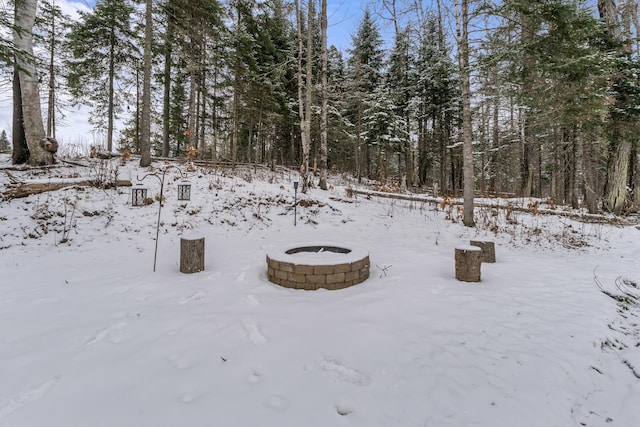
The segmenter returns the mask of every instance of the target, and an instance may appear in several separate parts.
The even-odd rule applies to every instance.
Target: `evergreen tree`
[[[349,107],[348,118],[354,128],[351,133],[354,143],[354,151],[356,174],[361,179],[364,170],[369,178],[373,178],[372,162],[370,146],[371,141],[375,141],[378,136],[367,132],[367,139],[363,138],[365,130],[365,110],[371,108],[372,97],[377,86],[381,83],[384,54],[380,32],[368,9],[366,9],[357,32],[352,38],[353,47],[348,62],[347,88]]]
[[[47,119],[46,134],[54,138],[56,137],[56,112],[60,110],[62,106],[60,103],[61,96],[64,92],[65,86],[60,82],[62,73],[62,59],[67,56],[63,47],[63,43],[71,24],[70,17],[62,12],[62,9],[54,3],[48,0],[43,0],[41,4],[34,28],[36,45],[42,47],[48,54],[48,59],[41,66],[44,71],[39,74],[47,76],[48,86]]]
[[[409,136],[411,132],[411,102],[416,94],[416,76],[415,61],[411,51],[409,32],[408,28],[396,33],[394,46],[390,56],[386,79],[392,105],[391,113],[397,117],[393,120],[397,123],[399,118],[404,122],[405,128],[401,130],[401,134],[394,135],[398,140],[398,145],[395,150],[398,155],[398,174],[400,179],[402,164],[404,160],[404,176],[408,185],[412,185],[413,179],[413,166],[411,162],[411,142]],[[404,159],[401,158],[400,154],[404,154]]]
[[[0,133],[0,151],[8,151],[11,147],[10,143],[7,136],[6,131],[3,129]]]
[[[97,128],[107,131],[107,150],[111,151],[113,147],[114,122],[122,110],[122,105],[125,101],[126,91],[117,90],[117,80],[123,80],[125,71],[135,68],[135,58],[140,57],[139,43],[131,27],[131,19],[134,9],[129,0],[104,0],[98,2],[92,12],[80,14],[80,20],[73,24],[69,36],[68,45],[73,57],[67,63],[69,73],[67,77],[70,90],[75,102],[83,102],[93,107],[94,111],[89,120]]]
[[[458,74],[449,54],[449,48],[445,43],[446,35],[437,18],[431,14],[421,29],[416,67],[416,94],[411,104],[416,115],[418,146],[418,183],[423,186],[438,182],[440,190],[445,194],[454,189],[455,185],[451,177],[454,173],[450,173],[448,166],[451,162],[449,146],[451,136],[454,132],[459,110],[460,96]]]
[[[13,26],[12,17],[11,19],[12,11],[11,6],[9,2],[2,2],[0,5],[0,28],[7,31],[0,31],[0,71],[3,71],[4,66],[12,66],[14,62],[15,47],[12,40],[8,35],[12,32]]]

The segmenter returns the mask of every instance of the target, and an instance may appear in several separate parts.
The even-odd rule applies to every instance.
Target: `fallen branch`
[[[533,214],[550,215],[556,215],[587,222],[607,223],[614,224],[624,224],[628,222],[618,217],[604,215],[583,213],[572,211],[561,211],[549,209],[523,207],[510,204],[487,203],[483,202],[475,202],[474,207],[486,208],[503,209],[519,212],[524,212]],[[350,193],[385,198],[418,202],[427,202],[439,205],[444,199],[428,196],[418,196],[406,195],[395,193],[389,193],[366,190],[354,189],[353,188],[346,190]],[[463,205],[463,200],[448,199],[447,203],[454,205]]]
[[[95,181],[89,180],[84,180],[82,181],[67,181],[43,183],[26,183],[1,193],[4,200],[8,200],[16,198],[21,198],[50,191],[53,191],[68,187],[89,186],[95,186]],[[132,186],[131,181],[125,180],[117,180],[114,187]]]
[[[73,166],[88,167],[86,168],[93,166],[91,165],[69,160],[61,159],[58,160],[63,163],[73,165]]]

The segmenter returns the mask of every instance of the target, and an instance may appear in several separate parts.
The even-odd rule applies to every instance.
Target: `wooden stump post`
[[[205,238],[181,238],[180,243],[180,272],[185,273],[195,273],[204,270]]]
[[[495,246],[493,241],[483,240],[470,240],[470,245],[479,247],[482,250],[481,261],[487,263],[496,263],[495,250]]]
[[[455,275],[457,280],[468,282],[479,282],[481,279],[481,259],[482,249],[478,247],[469,245],[470,246],[459,246],[455,248]]]

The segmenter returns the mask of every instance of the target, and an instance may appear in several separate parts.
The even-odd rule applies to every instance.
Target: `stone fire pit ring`
[[[369,255],[367,251],[361,249],[334,243],[308,243],[274,250],[267,252],[268,279],[273,283],[290,288],[309,290],[316,290],[322,288],[330,290],[341,289],[361,283],[369,277],[370,266]]]

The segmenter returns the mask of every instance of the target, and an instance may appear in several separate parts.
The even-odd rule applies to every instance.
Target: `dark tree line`
[[[353,174],[356,178],[398,182],[399,186],[426,187],[441,194],[462,195],[463,188],[479,194],[501,194],[550,198],[557,202],[619,213],[640,208],[640,151],[638,147],[639,84],[638,79],[638,6],[635,0],[599,0],[596,5],[581,0],[435,1],[382,0],[364,12],[346,53],[325,44],[326,8],[319,0],[296,1],[278,0],[165,0],[161,1],[103,0],[71,24],[47,2],[39,3],[45,19],[32,30],[48,55],[36,62],[41,82],[48,82],[47,129],[41,136],[55,136],[56,114],[65,98],[92,108],[92,125],[106,133],[106,149],[128,150],[146,155],[177,157],[196,152],[201,159],[289,165],[320,175],[328,169]],[[26,69],[23,47],[2,38],[0,52],[4,68]],[[2,14],[1,26],[12,26],[20,17],[19,6],[34,0],[18,0],[14,21]],[[384,41],[381,26],[393,29]],[[12,42],[22,42],[19,30]],[[33,82],[25,71],[27,88]]]

